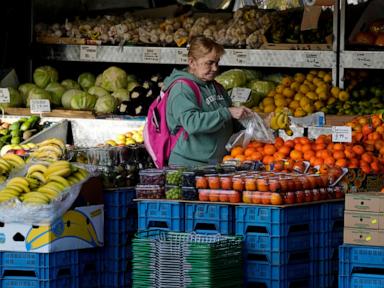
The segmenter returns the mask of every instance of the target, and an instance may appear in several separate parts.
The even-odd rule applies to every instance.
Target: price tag
[[[46,112],[51,112],[50,101],[47,99],[31,99],[30,102],[30,112],[33,114],[40,114]]]
[[[367,53],[355,53],[352,62],[353,62],[353,66],[366,68],[370,68],[375,65],[375,60],[373,56]]]
[[[97,46],[93,45],[81,45],[80,48],[80,60],[88,61],[91,60],[96,60],[97,58]]]
[[[249,98],[251,91],[251,89],[247,88],[241,88],[235,87],[237,88],[233,88],[231,94],[231,98],[233,102],[242,102],[240,103],[246,102]]]
[[[352,142],[352,131],[351,127],[347,126],[333,126],[332,129],[332,142],[348,142],[348,143]]]
[[[231,54],[230,52],[231,60],[232,64],[244,65],[248,63],[248,54],[246,51],[240,50],[230,50]]]
[[[321,62],[320,55],[316,53],[307,53],[300,55],[300,62],[304,62],[306,64],[316,68],[321,68]]]
[[[188,53],[187,49],[177,49],[176,52],[176,64],[187,64],[188,62]]]
[[[144,63],[160,63],[161,55],[161,49],[159,48],[144,48],[143,53],[143,59],[142,59]]]
[[[0,88],[0,103],[10,103],[10,96],[9,89],[7,88]]]

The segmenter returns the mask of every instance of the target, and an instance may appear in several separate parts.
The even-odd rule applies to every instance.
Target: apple
[[[26,154],[28,153],[23,149],[19,149],[14,151],[16,152],[14,154],[21,156],[25,155]]]

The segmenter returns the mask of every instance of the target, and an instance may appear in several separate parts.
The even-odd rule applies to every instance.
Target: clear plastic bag
[[[246,147],[250,142],[254,140],[259,141],[265,143],[274,143],[275,139],[274,135],[272,130],[266,126],[262,118],[256,113],[252,113],[252,115],[243,119],[239,120],[245,129],[239,132],[232,135],[229,140],[225,147],[229,152],[233,147],[238,146]]]

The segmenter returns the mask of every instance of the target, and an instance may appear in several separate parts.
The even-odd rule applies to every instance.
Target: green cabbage
[[[254,70],[248,69],[243,69],[244,72],[247,80],[247,82],[258,79],[261,79],[262,78],[262,74],[261,71]]]
[[[231,69],[217,76],[215,79],[218,82],[227,90],[229,90],[235,87],[242,87],[246,84],[247,80],[246,76],[243,70],[237,69]]]
[[[102,96],[97,99],[94,109],[96,113],[113,113],[115,110],[117,106],[117,101],[113,96],[109,95],[105,96]]]
[[[282,75],[284,74],[278,73],[274,73],[276,74],[271,74],[266,76],[265,78],[264,76],[264,80],[269,81],[275,82],[277,84],[281,83],[282,80],[284,76]]]
[[[75,81],[71,79],[66,79],[62,81],[61,84],[62,85],[68,90],[69,89],[81,89],[81,86]]]
[[[125,71],[120,68],[113,66],[105,70],[102,75],[101,87],[107,90],[108,91],[113,92],[117,90],[119,88],[123,88],[127,87],[127,75]]]
[[[56,82],[58,81],[58,73],[56,69],[50,66],[43,66],[36,68],[33,74],[33,78],[34,82],[37,86],[41,88],[45,88],[49,83]]]
[[[35,99],[47,99],[51,101],[51,92],[45,90],[38,87],[34,88],[33,88],[29,91],[26,103],[26,107],[30,107],[30,100]]]
[[[62,85],[58,83],[51,83],[44,89],[46,90],[50,92],[51,92],[51,102],[54,106],[58,107],[62,105],[61,100],[62,96],[66,90],[66,88]]]
[[[62,96],[61,102],[63,107],[66,109],[71,109],[71,102],[72,98],[76,95],[81,95],[86,92],[83,91],[79,89],[70,89],[66,91]]]
[[[95,85],[96,78],[92,73],[86,72],[81,74],[80,74],[78,78],[78,82],[84,91],[86,91],[91,87]]]
[[[120,104],[123,101],[128,101],[130,100],[129,93],[127,89],[119,88],[121,89],[117,89],[114,93],[113,91],[112,95]]]
[[[71,108],[77,110],[93,110],[96,103],[98,97],[94,95],[92,95],[86,92],[82,91],[81,95],[80,93],[73,96],[71,100]]]
[[[94,95],[98,97],[109,95],[110,95],[110,93],[104,89],[100,87],[94,86],[93,86],[89,88],[88,93],[92,95]]]
[[[8,89],[10,96],[10,102],[8,103],[1,103],[0,106],[4,108],[11,107],[19,107],[23,106],[23,97],[20,92],[16,89],[12,87],[8,87]]]
[[[38,87],[35,84],[31,83],[23,83],[25,84],[21,84],[18,88],[18,89],[21,94],[23,98],[23,102],[24,104],[26,103],[26,99],[27,99],[29,91],[33,88]]]
[[[104,75],[100,74],[96,77],[95,83],[94,85],[98,87],[100,87],[102,84],[103,76]]]
[[[270,81],[253,80],[255,81],[251,81],[248,85],[248,87],[252,89],[253,92],[261,96],[262,98],[266,96],[271,90],[275,89],[276,85],[274,82]]]

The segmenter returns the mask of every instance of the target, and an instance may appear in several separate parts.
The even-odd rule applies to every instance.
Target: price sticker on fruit
[[[332,142],[344,142],[351,143],[352,141],[352,131],[351,127],[347,126],[333,126],[332,129]]]
[[[10,103],[10,93],[8,88],[0,88],[0,103]]]
[[[30,102],[30,112],[33,114],[40,114],[45,112],[51,112],[50,101],[47,99],[31,99]]]

